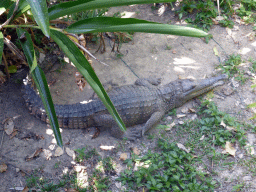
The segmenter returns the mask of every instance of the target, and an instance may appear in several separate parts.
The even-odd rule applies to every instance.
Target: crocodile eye
[[[183,91],[189,91],[195,88],[196,86],[194,82],[194,81],[187,79],[189,80],[184,80],[182,83]]]

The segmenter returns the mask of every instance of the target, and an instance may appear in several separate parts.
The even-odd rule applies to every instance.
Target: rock
[[[239,154],[238,156],[241,160],[242,159],[244,155],[243,154]]]
[[[232,77],[231,80],[231,85],[235,88],[239,87],[239,82],[234,79],[234,77]]]
[[[55,151],[54,156],[57,157],[63,155],[64,152],[62,148],[58,146]]]
[[[247,137],[248,141],[250,145],[254,145],[253,144],[256,140],[255,135],[253,134],[248,134]]]
[[[133,153],[137,155],[141,154],[140,153],[140,151],[137,147],[133,147],[135,148],[132,148]]]
[[[127,153],[123,153],[121,154],[119,159],[123,161],[126,161],[124,160],[128,159],[129,154]]]
[[[197,114],[193,114],[190,119],[193,121],[194,120],[198,118]]]
[[[234,91],[233,88],[229,87],[224,88],[222,89],[222,93],[227,96],[231,95]]]
[[[182,113],[187,113],[188,112],[188,108],[187,107],[183,107],[181,110]]]
[[[45,54],[44,53],[40,53],[39,57],[39,61],[38,59],[39,63],[42,63],[43,62],[45,58]]]
[[[168,127],[164,130],[169,131],[175,126],[175,123],[173,121],[172,123],[167,125]]]
[[[177,118],[181,118],[187,116],[184,114],[177,114]]]
[[[252,180],[252,177],[250,176],[245,176],[244,178],[243,176],[243,181],[248,181]]]
[[[171,121],[172,119],[172,117],[171,116],[167,116],[166,119],[167,121]]]
[[[178,125],[179,124],[181,125],[185,123],[182,121],[178,121]]]

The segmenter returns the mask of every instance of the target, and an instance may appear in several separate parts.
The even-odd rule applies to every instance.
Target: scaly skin
[[[69,105],[55,105],[56,113],[60,127],[65,128],[79,128],[96,127],[101,129],[99,130],[109,130],[114,137],[121,138],[125,137],[131,140],[133,140],[141,136],[159,122],[164,115],[172,109],[180,106],[189,100],[210,90],[215,87],[223,84],[223,80],[227,78],[226,74],[221,76],[198,80],[192,80],[188,79],[184,80],[177,80],[163,86],[157,86],[161,82],[157,79],[138,79],[135,83],[135,85],[127,85],[115,88],[108,93],[114,105],[124,122],[127,128],[127,132],[122,132],[118,126],[101,101],[98,99],[91,100],[86,103],[80,103]],[[31,87],[29,84],[24,86],[24,98],[29,109],[33,115],[45,122],[49,123],[41,99]]]

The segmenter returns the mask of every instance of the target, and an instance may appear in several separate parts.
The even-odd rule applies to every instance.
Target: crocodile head
[[[224,84],[224,81],[222,81],[228,78],[229,77],[225,74],[222,74],[222,75],[215,77],[204,79],[194,80],[188,79],[184,80],[180,80],[180,84],[181,86],[179,90],[177,91],[180,92],[176,95],[180,95],[177,98],[178,101],[176,101],[176,107],[180,106],[186,102],[191,99],[207,92],[211,90],[216,87]]]

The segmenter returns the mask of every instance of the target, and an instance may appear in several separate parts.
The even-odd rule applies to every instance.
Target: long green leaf
[[[59,17],[71,14],[82,11],[89,10],[105,8],[120,6],[130,5],[135,4],[144,4],[157,3],[170,2],[174,2],[177,0],[77,0],[79,1],[71,2],[67,2],[58,4],[50,8],[49,9],[49,16],[50,20],[55,19]]]
[[[52,39],[56,42],[63,51],[69,58],[76,67],[85,78],[90,85],[99,97],[110,113],[118,124],[122,131],[125,131],[126,129],[124,124],[113,105],[109,97],[105,91],[100,81],[89,63],[85,57],[77,47],[67,36],[60,32],[59,31],[51,30],[51,35]]]
[[[46,0],[27,0],[31,8],[31,10],[35,19],[37,23],[40,27],[45,36],[49,37],[50,35],[49,23],[49,19],[47,7]]]
[[[34,68],[35,69],[31,73],[41,97],[48,117],[50,121],[50,123],[53,129],[56,140],[58,145],[62,147],[63,146],[60,132],[58,122],[55,111],[54,107],[50,93],[45,76],[43,72],[37,65],[37,63],[32,41],[30,36],[25,30],[18,28],[17,31],[18,37],[21,37],[24,33],[26,38],[21,39],[20,42],[30,68]]]
[[[97,18],[92,18],[79,21],[71,25],[66,29],[65,30],[70,33],[82,33],[105,32],[140,32],[155,33],[168,34],[185,36],[196,37],[203,37],[208,35],[207,33],[201,30],[193,28],[181,26],[174,25],[164,24],[131,18],[124,18],[102,17],[95,17]]]
[[[0,63],[2,61],[2,57],[4,44],[3,35],[1,31],[0,32]]]

